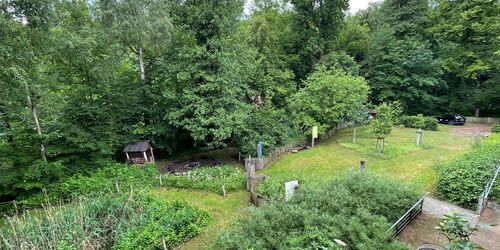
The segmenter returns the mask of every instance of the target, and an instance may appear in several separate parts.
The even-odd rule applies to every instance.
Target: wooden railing
[[[424,200],[425,198],[429,193],[427,193],[423,196],[402,216],[389,228],[388,232],[392,230],[392,237],[396,237],[412,220],[414,218],[420,213],[422,212]]]

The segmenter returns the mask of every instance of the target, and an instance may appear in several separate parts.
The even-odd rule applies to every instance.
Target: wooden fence
[[[275,160],[284,154],[290,152],[295,148],[299,147],[302,145],[308,145],[311,143],[307,141],[301,141],[293,144],[290,144],[279,147],[273,150],[267,155],[262,157],[262,165],[258,165],[257,169],[261,169],[266,167],[267,165]],[[339,124],[334,128],[325,133],[320,135],[316,142],[320,142],[331,137],[336,133],[334,132],[338,129],[345,128],[349,127],[347,123],[343,123]]]
[[[495,183],[495,181],[499,173],[500,169],[500,164],[498,164],[495,173],[492,179],[486,184],[485,188],[481,194],[478,200],[478,203],[476,213],[480,216],[486,207],[488,199],[488,197]]]
[[[389,228],[388,232],[392,231],[393,235],[392,236],[393,238],[397,236],[412,220],[417,215],[422,212],[423,205],[425,197],[430,193],[427,193],[423,196],[402,216]]]
[[[486,117],[466,117],[466,121],[471,123],[475,123],[492,124],[500,124],[500,118]]]

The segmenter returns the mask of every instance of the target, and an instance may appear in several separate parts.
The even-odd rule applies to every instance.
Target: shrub
[[[246,179],[242,171],[238,168],[234,166],[223,166],[219,167],[212,167],[198,168],[191,171],[184,175],[179,176],[169,175],[164,175],[163,180],[163,184],[170,187],[203,190],[225,195],[225,193],[245,188],[246,184]]]
[[[428,130],[437,131],[438,127],[438,124],[436,119],[432,117],[424,117],[423,115],[419,114],[420,115],[412,116],[403,116],[400,120],[401,125],[408,128],[421,128],[425,130]]]
[[[437,190],[438,196],[442,198],[462,206],[472,209],[476,208],[478,199],[486,184],[493,177],[496,167],[499,163],[500,157],[500,134],[493,134],[488,138],[474,146],[471,150],[447,163],[438,166],[438,173]],[[500,183],[498,179],[490,197],[497,200],[500,199]]]
[[[80,175],[81,174],[73,176],[60,183],[55,184],[50,191],[59,194],[65,198],[88,194],[93,194],[103,192],[116,191],[121,188],[127,189],[131,187],[143,188],[159,186],[159,173],[154,165],[146,165],[142,167],[133,166],[121,164],[115,164],[110,166],[99,169],[95,172],[88,176]]]
[[[446,245],[446,249],[476,249],[474,245],[469,238],[476,229],[471,227],[468,220],[461,214],[457,212],[452,212],[454,213],[444,215],[436,229],[447,237],[449,243]]]
[[[301,187],[293,198],[288,203],[281,200],[273,200],[260,208],[251,210],[251,214],[246,218],[241,219],[226,232],[220,235],[216,246],[221,249],[345,249],[339,244],[346,243],[348,249],[407,249],[407,247],[397,242],[392,241],[391,234],[388,230],[391,224],[418,200],[418,194],[403,186],[393,181],[358,173],[350,173],[334,181],[315,188],[307,187]]]
[[[18,205],[24,209],[40,207],[47,199],[54,202],[63,199],[67,199],[85,195],[103,193],[114,191],[119,191],[116,189],[129,189],[130,187],[143,189],[159,185],[159,173],[154,165],[146,165],[142,167],[133,166],[115,163],[105,167],[101,168],[89,175],[78,174],[61,181],[53,183],[47,187],[46,193],[39,192],[20,199]]]
[[[267,176],[264,182],[260,183],[257,187],[257,193],[262,196],[269,200],[283,200],[285,196],[284,186],[285,182],[288,182],[294,180],[298,180],[300,185],[305,185],[304,180],[294,175],[279,175],[277,176]]]
[[[495,124],[494,126],[493,124],[492,131],[494,133],[500,133],[500,124]]]
[[[31,212],[26,212],[21,215],[5,218],[10,223],[0,233],[1,238],[0,249],[148,249],[162,249],[162,238],[168,247],[172,247],[198,234],[203,227],[207,225],[210,219],[207,213],[180,202],[167,203],[152,196],[140,193],[135,194],[131,193],[114,196],[100,196],[89,198],[83,198],[73,203],[62,205],[53,206],[49,204],[42,210]]]

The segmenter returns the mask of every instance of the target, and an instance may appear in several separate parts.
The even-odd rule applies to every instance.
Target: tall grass
[[[5,218],[6,225],[0,232],[0,249],[88,249],[110,249],[120,245],[120,249],[161,249],[164,245],[170,247],[174,246],[198,234],[207,223],[209,218],[207,213],[193,208],[184,203],[167,203],[145,194],[130,192],[112,196],[108,195],[78,199],[66,204],[61,203],[55,204],[45,203],[42,209],[33,210]],[[151,233],[147,229],[144,233],[152,240],[146,241],[140,241],[145,237],[137,236],[138,242],[131,243],[127,236],[131,231],[146,228],[147,223],[157,223],[162,222],[163,229]],[[164,235],[169,236],[163,239]],[[142,242],[147,243],[141,246]]]

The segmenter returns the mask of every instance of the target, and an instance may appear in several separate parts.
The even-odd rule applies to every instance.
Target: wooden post
[[[146,152],[144,150],[143,155],[145,162],[149,161],[148,160]]]
[[[252,179],[255,175],[255,164],[253,164],[253,163],[250,157],[249,157],[248,161],[245,164],[246,173],[247,177],[247,191],[251,191],[252,181]]]
[[[422,130],[420,127],[416,133],[417,133],[416,145],[419,146],[422,144]]]
[[[127,151],[126,154],[127,160],[131,159],[130,158],[129,154],[128,153]]]
[[[152,163],[155,163],[155,160],[153,152],[153,148],[150,148],[151,156]]]
[[[360,170],[363,174],[365,171],[365,162],[366,161],[362,160],[360,162]]]
[[[162,181],[162,175],[161,174],[159,175],[160,187],[162,187],[163,186]]]
[[[353,130],[353,143],[357,142],[356,141],[356,127],[354,127]]]

